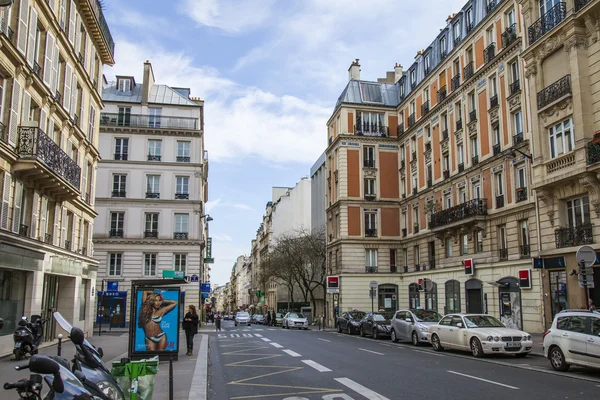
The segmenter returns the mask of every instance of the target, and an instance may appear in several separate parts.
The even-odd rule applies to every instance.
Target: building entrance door
[[[477,279],[470,279],[465,282],[466,300],[466,313],[477,313],[479,314],[484,313],[483,307],[482,282]]]
[[[50,341],[55,339],[56,335],[56,322],[53,317],[53,313],[57,311],[56,306],[58,301],[59,289],[59,283],[60,277],[56,275],[45,274],[44,278],[42,302],[42,311],[41,309],[42,318],[49,319],[45,326],[44,335],[44,341]]]
[[[563,310],[568,309],[567,282],[567,277],[565,269],[561,270],[549,271],[548,272],[551,300],[552,320],[554,320],[554,316],[558,313]]]

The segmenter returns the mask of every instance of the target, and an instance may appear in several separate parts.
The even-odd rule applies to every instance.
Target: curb
[[[202,334],[202,340],[197,357],[196,363],[193,376],[194,376],[190,390],[188,400],[207,400],[208,378],[208,346],[209,336]]]

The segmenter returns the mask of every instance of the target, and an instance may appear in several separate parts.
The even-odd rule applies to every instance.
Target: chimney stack
[[[394,83],[399,81],[403,75],[403,68],[401,64],[396,63],[394,69],[394,77],[395,81]]]
[[[356,60],[352,62],[350,67],[348,71],[349,71],[349,80],[360,80],[360,68],[359,59],[354,59]]]
[[[149,99],[150,93],[155,81],[152,66],[148,59],[144,64],[143,82],[142,93],[142,104],[147,106]]]

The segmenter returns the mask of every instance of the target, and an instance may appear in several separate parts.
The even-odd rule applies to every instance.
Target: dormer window
[[[429,73],[430,69],[430,57],[429,53],[427,53],[424,58],[424,66],[426,76]]]
[[[132,91],[132,87],[135,86],[135,81],[130,77],[118,77],[117,80],[117,88],[118,92],[129,93]]]

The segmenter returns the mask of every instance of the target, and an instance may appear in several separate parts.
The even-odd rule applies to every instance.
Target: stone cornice
[[[203,249],[205,244],[201,241],[167,239],[137,238],[101,238],[93,237],[93,243],[96,244],[129,245],[148,245],[157,246],[161,245],[172,246],[199,246]]]
[[[179,130],[175,128],[159,128],[159,129],[144,127],[138,127],[130,126],[128,127],[122,126],[100,125],[100,133],[116,133],[140,135],[159,136],[164,136],[187,137],[185,138],[194,137],[201,138],[203,135],[203,131],[199,130]]]
[[[116,164],[135,165],[141,165],[149,167],[157,167],[155,166],[164,167],[162,166],[171,167],[176,167],[180,168],[185,167],[202,169],[204,164],[202,163],[186,163],[182,162],[148,161],[122,160],[116,160],[104,159],[99,161],[99,164],[103,164],[112,165]]]
[[[151,200],[153,199],[130,198],[96,198],[96,205],[110,206],[114,206],[125,205],[133,203],[144,203],[144,207],[151,208],[163,208],[167,205],[177,204],[185,206],[186,205],[192,206],[195,205],[201,205],[203,202],[200,200],[191,200],[159,199]]]

